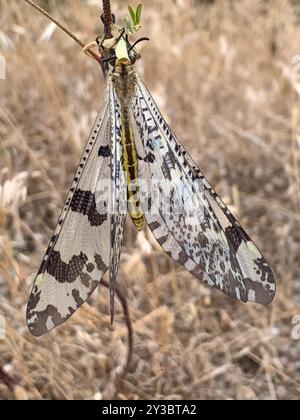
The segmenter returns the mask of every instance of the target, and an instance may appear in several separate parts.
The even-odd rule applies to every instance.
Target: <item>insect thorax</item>
[[[123,106],[126,105],[128,106],[131,102],[135,93],[137,77],[135,72],[131,64],[122,64],[117,62],[111,74],[112,81],[113,81],[118,98],[120,102]]]

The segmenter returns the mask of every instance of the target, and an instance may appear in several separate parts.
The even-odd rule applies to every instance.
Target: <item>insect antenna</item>
[[[142,42],[146,41],[150,41],[150,38],[146,37],[142,37],[133,44],[128,51],[129,52],[131,52],[136,46],[137,45]]]
[[[106,63],[112,61],[110,60],[115,60],[117,58],[116,55],[112,55],[112,56],[106,58],[102,58],[100,59],[101,63]]]

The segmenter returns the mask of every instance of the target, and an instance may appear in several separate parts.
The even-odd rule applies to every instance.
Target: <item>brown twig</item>
[[[128,371],[130,367],[132,359],[133,351],[134,340],[133,339],[133,330],[131,318],[129,309],[126,298],[125,297],[122,293],[117,286],[116,291],[116,295],[119,300],[121,304],[124,315],[128,333],[128,348],[126,364],[125,365],[121,376],[124,377]],[[106,280],[101,280],[101,284],[108,289],[109,289],[109,284]]]
[[[103,17],[104,29],[106,38],[112,38],[111,27],[113,23],[113,16],[112,16],[110,0],[102,0],[103,6]]]
[[[26,2],[37,10],[46,17],[53,22],[62,30],[69,36],[79,45],[83,48],[85,48],[86,44],[82,41],[73,33],[65,26],[49,13],[31,0],[23,0]],[[90,50],[88,50],[90,55],[98,62],[99,62],[99,55],[97,55],[94,51]]]

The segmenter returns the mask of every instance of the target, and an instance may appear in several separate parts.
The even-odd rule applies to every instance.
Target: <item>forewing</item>
[[[111,124],[111,151],[112,155],[111,162],[111,176],[112,184],[111,201],[112,206],[111,217],[111,229],[110,233],[111,237],[110,262],[110,298],[111,320],[113,323],[114,315],[114,299],[116,280],[118,272],[120,258],[124,234],[124,228],[127,212],[127,195],[126,178],[123,169],[123,151],[121,141],[121,107],[115,91],[113,82],[110,80],[110,102]]]
[[[197,167],[167,124],[146,87],[139,80],[135,97],[132,106],[133,112],[145,153],[141,166],[147,164],[151,180],[151,199],[145,212],[148,224],[154,235],[163,248],[178,262],[184,266],[197,277],[201,278],[211,286],[221,290],[232,297],[245,302],[251,301],[263,304],[268,304],[274,299],[276,289],[274,276],[271,269],[260,252]]]
[[[48,332],[68,319],[87,299],[98,285],[109,266],[110,216],[107,211],[107,200],[108,186],[104,181],[110,179],[110,120],[109,103],[108,98],[102,107],[93,127],[65,204],[54,233],[37,276],[29,299],[27,311],[27,321],[29,329],[33,335],[40,336]]]

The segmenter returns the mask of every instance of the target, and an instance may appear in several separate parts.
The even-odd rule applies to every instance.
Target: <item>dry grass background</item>
[[[0,363],[18,385],[12,391],[0,383],[0,399],[91,399],[95,398],[142,399],[154,398],[235,399],[297,399],[300,391],[300,343],[291,339],[291,318],[300,313],[300,273],[299,262],[300,240],[300,174],[299,87],[291,77],[292,57],[300,53],[299,2],[286,0],[258,1],[238,1],[144,0],[143,34],[151,36],[151,43],[143,46],[139,70],[175,131],[181,136],[185,145],[263,251],[274,269],[279,285],[276,301],[268,308],[237,303],[216,291],[210,290],[169,260],[153,241],[149,232],[137,237],[129,220],[118,281],[128,300],[135,332],[135,345],[131,369],[124,380],[116,380],[126,355],[127,332],[119,304],[116,325],[110,326],[107,290],[102,289],[65,325],[40,340],[31,337],[25,325],[25,308],[31,285],[57,218],[86,138],[103,96],[102,76],[97,65],[85,56],[78,47],[59,30],[51,34],[48,21],[22,1],[0,0],[0,51],[7,61],[7,79],[0,82],[0,312],[7,319],[7,339],[0,342]],[[99,1],[40,1],[85,41],[93,40],[99,31]],[[126,14],[127,0],[111,0],[118,18]]]

